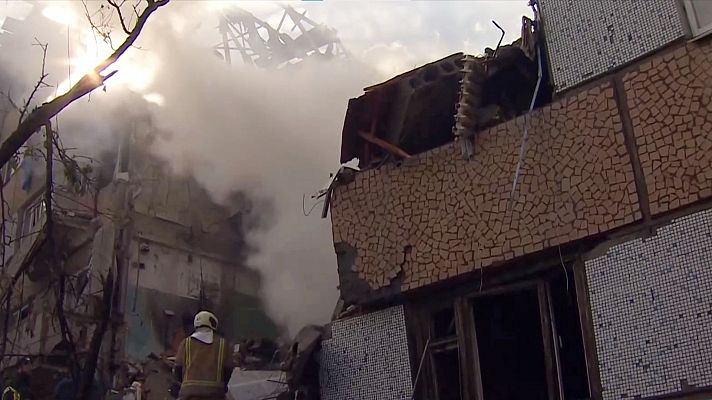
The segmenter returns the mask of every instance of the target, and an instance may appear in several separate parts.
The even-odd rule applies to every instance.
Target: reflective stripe
[[[185,361],[186,367],[184,370],[182,386],[197,386],[220,387],[224,386],[223,380],[224,354],[225,342],[224,338],[221,338],[219,344],[216,381],[192,380],[186,379],[188,376],[188,370],[191,364],[190,357],[191,356],[190,343],[192,340],[190,337],[186,339],[185,350]]]
[[[20,394],[17,390],[10,386],[6,387],[2,394],[2,396],[3,400],[4,400],[6,394],[11,393],[12,395],[12,399],[15,400],[21,400],[21,398]]]
[[[223,379],[223,368],[224,346],[224,340],[225,339],[221,338],[219,346],[218,363],[217,368],[218,366],[217,377],[216,381],[222,383]]]

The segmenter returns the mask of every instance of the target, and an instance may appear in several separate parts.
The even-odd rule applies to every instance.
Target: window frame
[[[46,222],[45,207],[46,198],[42,195],[41,195],[26,206],[22,211],[22,217],[20,230],[18,238],[21,246],[22,246],[23,242],[29,238],[34,238],[34,234],[40,231]],[[34,217],[34,224],[31,223]]]
[[[688,21],[692,35],[692,39],[699,39],[708,35],[712,33],[712,15],[710,21],[707,25],[702,26],[698,25],[698,15],[693,0],[684,0],[683,3],[684,11]]]
[[[415,399],[439,399],[437,377],[433,359],[433,350],[440,346],[458,346],[459,356],[460,393],[462,399],[482,400],[484,396],[477,336],[477,329],[474,317],[474,303],[477,298],[508,294],[524,290],[533,290],[537,295],[537,301],[540,314],[540,325],[545,356],[546,380],[550,399],[558,400],[562,399],[564,382],[561,372],[560,350],[556,343],[558,329],[552,304],[551,283],[552,277],[560,273],[561,265],[546,262],[547,267],[523,279],[502,279],[485,288],[467,285],[451,290],[434,293],[426,299],[414,300],[408,304],[409,313],[413,316],[409,329],[413,329],[414,346],[412,353],[413,360],[422,364],[422,370],[414,390]],[[587,308],[588,300],[582,297],[587,293],[583,264],[579,259],[572,264],[570,272],[573,276],[578,308],[584,355],[586,360],[592,360],[594,364],[587,363],[586,367],[589,395],[593,398],[600,398],[600,376],[597,372],[597,356],[595,352],[595,342],[592,336],[593,325]],[[433,316],[445,308],[453,308],[455,316],[456,338],[434,338]]]
[[[6,220],[4,236],[0,244],[4,246],[4,261],[6,265],[7,265],[14,255],[15,253],[17,241],[17,234],[18,222],[17,224],[18,217],[14,216],[9,216],[11,217]],[[6,215],[10,213],[9,210],[6,210]]]

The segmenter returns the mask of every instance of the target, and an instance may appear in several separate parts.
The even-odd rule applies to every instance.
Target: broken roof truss
[[[383,83],[365,88],[362,96],[350,100],[342,134],[341,162],[346,162],[359,157],[361,169],[377,166],[391,158],[401,159],[441,146],[454,140],[463,140],[463,156],[472,156],[472,137],[477,132],[530,111],[531,100],[538,78],[538,68],[536,48],[537,35],[536,22],[523,16],[522,37],[512,44],[486,50],[485,56],[474,56],[457,53],[394,77]],[[550,101],[550,90],[542,90],[537,99],[537,104]]]

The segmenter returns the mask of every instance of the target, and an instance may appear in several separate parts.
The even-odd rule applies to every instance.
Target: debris
[[[461,141],[463,156],[469,157],[474,153],[473,138],[477,132],[528,112],[533,91],[538,87],[535,105],[546,101],[550,95],[548,83],[543,81],[546,75],[537,73],[540,55],[537,50],[538,30],[535,22],[525,17],[522,21],[522,38],[508,45],[501,45],[501,37],[496,49],[487,49],[484,56],[474,56],[457,53],[394,77],[383,83],[365,88],[363,95],[349,101],[342,136],[341,161],[358,157],[362,169],[378,167],[390,156],[405,158],[430,150],[456,140]],[[494,20],[496,27],[504,32]]]
[[[351,161],[342,164],[336,174],[330,174],[329,184],[314,194],[311,198],[320,198],[325,196],[325,199],[321,217],[324,218],[327,216],[331,198],[331,194],[335,183],[339,181],[345,181],[351,179],[348,176],[349,171],[359,171],[358,165],[354,165],[354,161],[358,164],[358,159],[352,159]]]
[[[372,133],[359,132],[359,136],[367,141],[380,147],[392,154],[398,156],[402,158],[410,158],[411,156],[407,153],[398,147],[384,140],[377,137]]]

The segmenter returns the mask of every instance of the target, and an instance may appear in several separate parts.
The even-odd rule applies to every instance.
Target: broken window
[[[574,279],[560,264],[533,279],[508,286],[500,286],[458,297],[451,295],[435,302],[431,299],[420,315],[426,318],[419,335],[422,341],[430,339],[425,358],[425,380],[416,388],[420,399],[450,400],[471,399],[484,400],[547,399],[576,400],[590,398],[590,392],[581,321],[579,315]]]
[[[11,259],[14,254],[15,245],[16,227],[17,229],[16,217],[7,218],[4,229],[5,229],[2,245],[4,246],[4,256],[3,254],[5,265]],[[6,215],[10,214],[9,210],[6,209]]]
[[[432,371],[432,384],[436,400],[460,400],[460,363],[458,337],[457,334],[455,312],[453,307],[446,307],[432,313],[431,322],[431,341],[429,347],[430,358]]]
[[[506,294],[476,298],[473,302],[474,315],[482,388],[484,399],[536,399],[545,400],[549,398],[548,394],[545,359],[539,303],[536,287]]]
[[[20,150],[11,157],[5,170],[5,173],[3,177],[3,182],[8,183],[12,177],[19,168],[23,161],[25,156],[25,151]]]
[[[554,276],[549,282],[549,291],[555,330],[555,343],[558,347],[558,355],[560,366],[561,384],[565,399],[586,399],[590,397],[582,333],[574,280],[571,275],[562,273]]]
[[[39,231],[42,227],[45,221],[45,200],[43,199],[27,207],[25,211],[22,223],[22,232],[21,237],[24,238]]]

